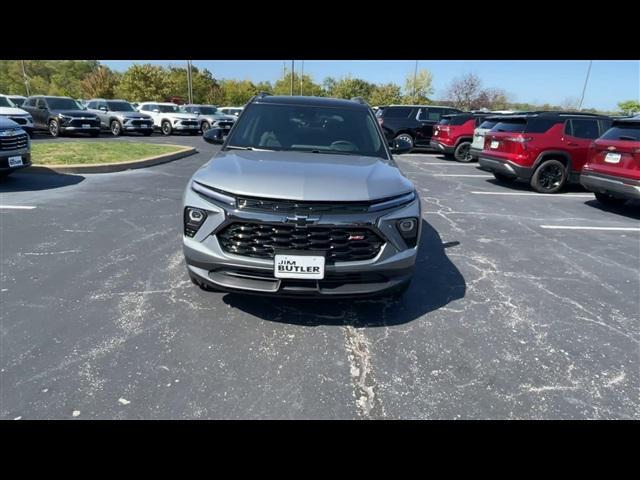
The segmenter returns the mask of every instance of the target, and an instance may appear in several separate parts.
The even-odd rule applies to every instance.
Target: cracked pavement
[[[433,154],[400,155],[398,164],[420,191],[423,203],[423,232],[415,280],[401,302],[384,299],[339,302],[324,300],[288,300],[204,292],[189,282],[181,252],[181,196],[189,176],[218,149],[193,136],[124,137],[107,141],[150,141],[197,146],[199,154],[156,167],[112,174],[52,176],[17,173],[0,184],[0,205],[35,205],[33,210],[0,210],[0,419],[207,419],[273,418],[364,419],[527,419],[640,418],[640,233],[632,231],[544,230],[541,225],[639,227],[640,203],[606,211],[576,186],[560,196],[477,195],[472,191],[530,193],[523,185],[503,186],[473,165],[456,164]]]

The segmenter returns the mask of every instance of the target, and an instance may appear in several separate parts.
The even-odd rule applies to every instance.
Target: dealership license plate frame
[[[490,146],[491,149],[497,149],[499,146],[499,141],[495,140],[492,140]]]
[[[12,156],[8,158],[8,165],[11,169],[11,167],[15,167],[24,166],[24,162],[23,161],[22,156]]]
[[[622,156],[621,153],[614,152],[610,152],[605,155],[604,161],[608,163],[611,163],[616,164],[620,162]]]
[[[274,252],[274,277],[280,279],[309,280],[323,280],[326,272],[326,253],[322,251],[283,250],[278,250]],[[320,266],[319,273],[282,272],[278,270],[278,266],[282,260],[297,261],[298,265],[307,267]]]
[[[91,127],[91,125],[89,124],[82,124],[82,128],[85,129],[90,129]]]

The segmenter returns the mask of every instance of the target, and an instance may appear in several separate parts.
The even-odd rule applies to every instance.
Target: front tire
[[[121,135],[122,133],[122,127],[121,123],[117,120],[113,120],[110,124],[110,129],[113,136],[117,137]]]
[[[161,126],[161,130],[163,135],[167,136],[171,135],[172,131],[172,128],[170,122],[165,120],[165,121],[162,122]]]
[[[562,189],[565,185],[567,180],[568,174],[567,170],[564,164],[558,160],[553,159],[544,161],[535,171],[530,182],[532,188],[540,193],[551,194],[556,193]]]
[[[48,125],[49,129],[49,133],[50,133],[52,137],[56,138],[60,136],[61,135],[60,128],[58,121],[54,119],[53,119],[51,120],[50,120]]]
[[[473,158],[470,153],[471,142],[465,141],[459,144],[455,149],[453,154],[456,161],[463,163],[467,163],[472,162]]]
[[[203,121],[201,125],[201,130],[203,134],[209,129],[211,128],[210,124],[206,121]]]
[[[623,205],[626,201],[626,199],[612,196],[608,194],[602,193],[595,193],[596,199],[601,203],[607,206],[616,207]]]
[[[394,140],[402,139],[408,142],[411,146],[411,148],[414,148],[414,139],[410,134],[406,133],[402,133],[398,135],[397,135]]]

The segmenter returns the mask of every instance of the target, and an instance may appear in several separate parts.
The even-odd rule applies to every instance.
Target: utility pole
[[[417,79],[417,74],[418,60],[416,60],[414,69],[413,84],[413,102],[416,103],[417,83],[416,85]]]
[[[25,61],[23,60],[21,61],[22,65],[23,79],[25,84],[26,94],[28,96],[30,96],[29,89],[29,84],[27,74],[26,76]]]
[[[584,98],[588,80],[589,78],[591,68],[592,64],[593,61],[591,60],[588,68],[582,93],[578,110],[581,111]]]
[[[303,78],[304,66],[304,62],[302,59],[301,63],[301,67],[300,86],[300,96],[304,95],[303,94]]]
[[[191,104],[193,103],[192,80],[191,61],[187,59],[187,71],[188,93],[188,103]]]
[[[291,63],[292,67],[291,68],[291,73],[290,92],[290,96],[293,96],[294,82],[294,60],[292,60]]]
[[[286,63],[287,62],[283,61],[283,81],[286,77]]]

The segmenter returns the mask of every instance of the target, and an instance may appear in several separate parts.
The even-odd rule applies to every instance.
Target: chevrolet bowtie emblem
[[[302,228],[319,221],[319,217],[315,217],[303,216],[296,215],[291,217],[286,217],[285,221],[288,223],[294,223],[297,227]]]

